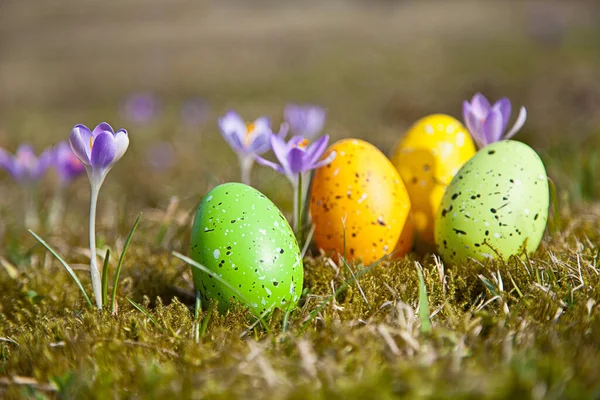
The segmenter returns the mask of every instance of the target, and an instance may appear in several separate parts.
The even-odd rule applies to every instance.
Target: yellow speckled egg
[[[466,128],[457,120],[450,116],[442,114],[433,114],[425,117],[416,122],[408,131],[396,148],[392,157],[392,162],[399,172],[406,185],[412,204],[412,212],[415,232],[418,240],[427,244],[434,244],[434,223],[436,213],[447,186],[458,171],[476,152],[473,142]]]
[[[394,258],[401,258],[408,254],[413,247],[414,239],[414,225],[412,215],[412,213],[409,213],[403,229],[400,236],[393,254]]]
[[[346,139],[334,143],[327,151],[325,157],[335,150],[337,155],[332,163],[315,171],[311,189],[310,210],[315,226],[314,239],[318,247],[333,254],[343,254],[345,249],[348,260],[362,260],[364,264],[369,264],[394,251],[404,227],[410,208],[410,201],[406,188],[394,166],[376,147],[364,141],[355,139]]]

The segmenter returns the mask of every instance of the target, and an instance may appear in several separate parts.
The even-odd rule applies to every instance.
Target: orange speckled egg
[[[416,122],[408,131],[396,148],[392,157],[392,162],[399,172],[406,186],[412,202],[412,212],[415,232],[418,240],[427,244],[434,244],[434,222],[436,213],[447,186],[458,171],[476,152],[473,142],[466,128],[457,120],[450,116],[442,114],[433,114],[425,117]]]
[[[364,141],[355,139],[346,139],[334,143],[327,151],[325,157],[335,150],[337,155],[331,163],[315,172],[311,188],[310,209],[315,226],[314,239],[318,247],[328,252],[343,254],[345,248],[347,260],[362,260],[364,264],[369,264],[394,251],[404,227],[410,208],[410,200],[406,189],[397,171],[385,155],[372,145]]]

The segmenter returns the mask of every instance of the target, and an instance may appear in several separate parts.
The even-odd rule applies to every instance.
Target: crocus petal
[[[493,108],[495,108],[499,110],[502,116],[503,125],[502,126],[502,132],[504,133],[506,130],[511,113],[511,103],[509,99],[507,98],[503,98],[494,104]]]
[[[114,134],[115,144],[115,153],[113,162],[117,161],[123,156],[127,149],[129,144],[129,139],[127,131],[124,129],[120,129]]]
[[[0,167],[6,169],[12,162],[13,157],[9,152],[2,148],[0,148]]]
[[[36,158],[34,150],[32,146],[28,144],[22,144],[17,150],[15,154],[16,156],[21,158],[24,159],[29,159]]]
[[[290,148],[295,147],[296,147],[302,142],[306,139],[302,136],[296,135],[289,140],[288,145]]]
[[[287,159],[289,164],[290,171],[293,175],[297,175],[299,172],[303,172],[307,170],[308,164],[305,163],[305,155],[307,154],[305,150],[297,147],[292,147],[287,155]]]
[[[15,177],[14,170],[14,158],[9,152],[4,149],[0,148],[0,168],[1,168],[8,172],[11,176]]]
[[[113,129],[108,123],[104,122],[102,122],[96,126],[92,132],[93,137],[97,137],[100,133],[105,132],[109,132],[114,135],[114,131]]]
[[[527,112],[525,107],[523,106],[520,110],[518,117],[515,123],[509,132],[505,135],[504,139],[509,139],[517,133],[522,127],[526,121],[527,117]]]
[[[288,175],[291,173],[287,157],[289,152],[289,148],[288,144],[286,144],[284,140],[273,134],[271,137],[271,146],[275,155],[280,163],[284,174]]]
[[[55,153],[53,148],[43,151],[39,156],[37,164],[33,171],[31,171],[31,176],[33,179],[37,179],[41,177],[49,168],[53,163],[55,159]]]
[[[289,130],[289,124],[284,122],[280,125],[280,129],[278,135],[281,139],[284,139],[286,137]]]
[[[327,157],[320,161],[315,163],[311,166],[311,169],[317,169],[329,164],[330,163],[334,160],[337,155],[338,154],[334,151],[332,151]]]
[[[13,177],[18,180],[25,180],[35,178],[35,173],[39,164],[39,161],[32,147],[27,144],[23,144],[16,151],[14,160],[13,169],[14,174]]]
[[[253,124],[254,126],[254,135],[258,135],[262,134],[271,133],[271,125],[270,118],[266,117],[260,117],[255,120]]]
[[[476,93],[473,97],[470,104],[472,108],[473,113],[476,115],[478,119],[484,119],[488,113],[490,109],[490,103],[484,95],[480,93]]]
[[[495,142],[501,139],[503,133],[502,129],[503,125],[503,118],[500,110],[496,108],[492,108],[489,113],[484,124],[484,133],[486,140],[487,144]]]
[[[55,146],[54,153],[53,165],[60,179],[63,184],[67,183],[82,174],[85,170],[84,166],[72,150],[68,142],[64,141]]]
[[[94,140],[92,149],[91,162],[92,167],[103,169],[109,167],[115,158],[116,151],[115,138],[112,133],[104,131],[100,133]]]
[[[284,170],[280,165],[265,159],[260,156],[256,155],[258,156],[255,156],[256,161],[260,164],[271,168],[282,174],[287,174]]]
[[[271,123],[269,117],[260,117],[253,122],[253,130],[250,134],[251,138],[244,138],[243,145],[244,152],[249,153],[255,153],[262,154],[270,149],[270,138],[272,134],[271,127]],[[249,143],[246,142],[250,139]]]
[[[471,105],[468,101],[463,101],[463,118],[468,129],[471,135],[480,148],[486,145],[485,137],[483,133],[483,125],[481,119],[477,118],[477,117],[473,111]]]
[[[84,125],[78,124],[71,130],[69,138],[70,145],[73,151],[80,161],[86,165],[90,165],[91,163],[90,159],[91,155],[90,140],[92,138],[92,134],[90,130]]]
[[[306,135],[312,137],[318,134],[322,131],[325,124],[327,113],[325,109],[321,107],[314,106],[309,108],[307,119],[307,129]]]
[[[270,138],[270,134],[263,135],[257,136],[250,144],[246,149],[248,153],[262,154],[268,151],[271,147]]]
[[[307,148],[308,160],[308,164],[313,164],[318,161],[327,147],[329,139],[329,135],[324,135],[318,139]]]
[[[244,121],[238,113],[230,109],[224,116],[219,118],[218,121],[219,128],[225,133],[229,134],[235,131],[246,131],[246,126]]]
[[[293,132],[295,133],[297,128],[302,125],[302,109],[299,105],[293,104],[287,104],[284,109],[284,117],[285,121],[289,124]]]
[[[312,106],[307,108],[306,112],[305,121],[305,125],[303,135],[308,138],[313,138],[322,131],[325,123],[326,117],[326,110],[320,107]]]
[[[222,135],[231,147],[237,152],[243,152],[243,141],[247,132],[247,128],[243,120],[239,114],[232,110],[227,112],[224,116],[218,119],[218,125]]]
[[[326,111],[321,107],[310,105],[300,106],[302,105],[288,104],[284,110],[284,117],[287,123],[288,122],[293,133],[310,139],[312,138],[322,131],[326,117]]]

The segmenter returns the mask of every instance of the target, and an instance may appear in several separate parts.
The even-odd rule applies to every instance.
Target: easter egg
[[[315,225],[314,240],[318,247],[330,253],[345,255],[348,260],[361,260],[367,265],[393,252],[403,229],[410,209],[410,200],[405,187],[398,173],[389,160],[374,146],[364,141],[355,139],[347,139],[336,142],[327,149],[325,157],[335,151],[337,156],[331,163],[317,170],[313,178],[310,197],[310,211]]]
[[[202,293],[203,303],[207,304],[209,299],[217,299],[220,312],[226,311],[230,306],[230,299],[234,299],[249,307],[256,316],[275,308],[285,309],[296,304],[301,294],[303,283],[303,266],[300,251],[293,232],[286,219],[275,205],[264,195],[252,187],[239,183],[227,183],[216,187],[207,194],[197,209],[191,235],[191,258],[222,278],[218,279],[196,268],[192,268],[195,287]]]
[[[538,154],[528,146],[518,141],[501,141],[488,145],[482,149],[462,167],[448,187],[436,217],[435,241],[439,252],[445,261],[451,263],[460,263],[472,258],[479,260],[502,258],[534,252],[539,245],[544,233],[548,216],[549,200],[549,191],[546,171]]]
[[[456,173],[475,153],[475,147],[472,140],[465,127],[450,115],[436,114],[422,118],[413,125],[397,146],[391,159],[404,181],[412,203],[411,211],[414,218],[414,228],[419,241],[428,244],[434,244],[434,226],[435,216],[446,188]]]
[[[399,258],[403,257],[410,252],[413,246],[414,242],[414,225],[412,215],[412,213],[409,213],[393,254],[395,258]]]

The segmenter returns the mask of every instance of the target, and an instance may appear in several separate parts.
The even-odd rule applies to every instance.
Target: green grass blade
[[[178,252],[174,251],[171,253],[176,257],[190,265],[195,268],[198,269],[214,278],[224,285],[238,296],[242,300],[249,305],[250,303],[238,290],[216,273],[209,269],[203,265],[184,255]]]
[[[108,270],[110,255],[110,249],[107,249],[105,256],[102,272],[102,302],[103,304],[107,304],[108,287],[107,288],[108,282]]]
[[[166,235],[168,231],[170,221],[166,223],[162,223],[156,237],[156,244],[157,246],[161,246]]]
[[[159,323],[148,311],[144,309],[144,307],[130,299],[131,298],[126,298],[132,306],[142,313],[148,318],[150,319],[150,320],[161,332],[166,333],[166,331]]]
[[[285,313],[283,318],[282,327],[282,332],[286,332],[287,328],[289,324],[289,316],[292,310],[292,308],[288,308]]]
[[[430,320],[430,314],[428,300],[427,292],[421,268],[417,263],[417,271],[419,279],[419,310],[418,315],[420,322],[420,331],[423,333],[427,333],[431,332],[432,328]]]
[[[507,270],[510,279],[513,285],[513,286],[517,292],[520,298],[522,298],[524,297],[522,292],[518,286],[513,278],[511,273],[508,271]]]
[[[372,309],[368,300],[360,284],[356,278],[356,277],[349,264],[346,260],[347,259],[343,258],[342,261],[346,269],[349,271],[350,275],[353,279],[363,299],[369,310],[370,311],[372,312]]]
[[[197,342],[199,341],[199,337],[204,337],[207,331],[209,323],[213,313],[216,308],[216,303],[212,303],[209,307],[206,314],[202,320],[198,333],[198,337]]]
[[[499,294],[497,289],[495,285],[487,278],[480,274],[481,275],[478,275],[479,278],[486,287],[492,294],[493,295],[497,295]]]
[[[137,218],[127,238],[121,255],[116,269],[113,287],[111,302],[111,310],[115,310],[116,299],[116,295],[120,273],[124,259],[125,255],[127,251],[133,236],[139,224],[142,214],[141,212]]]
[[[301,256],[303,260],[310,246],[310,244],[312,240],[316,226],[315,224],[312,224],[307,237],[304,243],[304,247],[301,250]]]
[[[80,281],[72,269],[56,251],[47,244],[44,240],[31,230],[28,230],[36,239],[42,245],[59,261],[69,274],[81,291],[90,307],[93,307],[92,301],[91,301],[84,288]]]
[[[200,310],[202,306],[201,301],[201,296],[200,291],[196,290],[195,295],[194,319],[194,339],[197,344],[199,342],[200,332],[200,322],[199,320]]]

